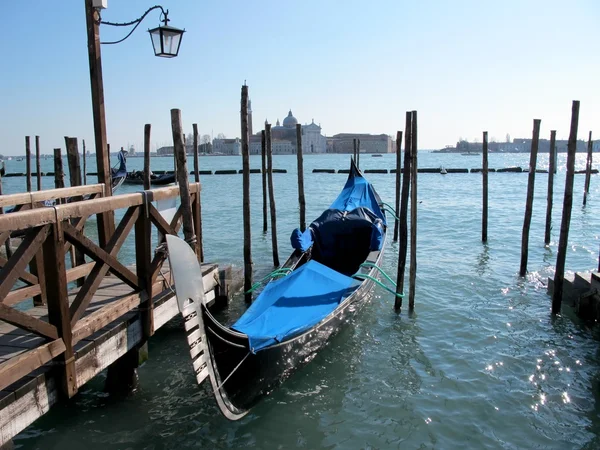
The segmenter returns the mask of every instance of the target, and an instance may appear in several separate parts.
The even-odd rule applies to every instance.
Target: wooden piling
[[[42,190],[41,173],[41,162],[40,160],[41,156],[40,141],[39,136],[35,135],[36,157],[36,171],[37,189],[38,191]]]
[[[194,217],[195,232],[197,240],[200,262],[204,261],[202,225],[201,193],[199,189],[196,199],[192,204],[192,210]],[[198,142],[198,127],[194,122],[193,127],[194,162],[194,174],[196,183],[200,183],[199,163]]]
[[[62,159],[61,150],[60,148],[54,148],[54,168],[55,184],[55,188],[64,188],[64,176]]]
[[[83,138],[82,142],[83,152],[82,151],[83,163],[83,184],[87,186],[87,163],[86,165],[87,158],[85,141]]]
[[[306,229],[305,206],[304,183],[303,174],[303,164],[302,141],[302,128],[301,124],[296,124],[297,150],[297,159],[298,181],[298,196],[299,202],[300,224],[300,229],[303,233]]]
[[[12,252],[10,246],[10,234],[9,236],[6,240],[4,246],[5,244],[6,257],[8,260],[12,256]],[[0,171],[0,196],[4,195],[3,194],[2,185],[2,175]],[[4,210],[2,206],[0,206],[0,215],[4,214]]]
[[[396,165],[395,188],[395,209],[394,213],[398,216],[400,207],[401,171],[401,151],[402,135],[402,131],[397,131],[396,142]],[[398,241],[399,218],[394,218],[393,243]]]
[[[144,155],[143,182],[144,190],[148,190],[151,189],[150,151],[151,125],[152,124],[145,124],[144,129]]]
[[[418,171],[417,156],[417,111],[412,111],[411,151],[411,238],[410,267],[409,311],[413,311],[415,302],[416,284],[417,258],[416,252],[417,246],[417,175]]]
[[[198,127],[196,123],[194,123],[193,125],[192,123],[193,129],[193,142],[194,150],[193,148],[194,162],[194,170],[195,182],[198,183],[200,182],[199,173],[199,165],[198,142]]]
[[[279,261],[277,240],[276,215],[276,207],[274,195],[272,160],[272,149],[271,126],[270,124],[265,124],[266,130],[266,140],[267,166],[267,175],[269,198],[270,207],[271,229],[273,260],[273,265],[277,267],[279,266]]]
[[[534,194],[534,190],[536,166],[537,157],[539,142],[539,136],[541,120],[539,119],[534,119],[534,123],[531,147],[528,180],[526,207],[522,235],[521,263],[520,266],[520,276],[525,276],[527,272],[528,248],[529,235],[532,213],[532,209]]]
[[[565,264],[572,205],[573,197],[573,189],[574,171],[576,152],[578,121],[580,101],[573,101],[572,106],[572,113],[569,138],[568,143],[567,170],[565,182],[564,196],[562,217],[557,258],[552,299],[552,314],[559,314],[561,310],[561,306],[563,290]]]
[[[488,235],[488,175],[489,171],[488,162],[488,132],[484,130],[483,134],[482,161],[482,182],[483,188],[482,211],[482,242],[486,243]]]
[[[175,157],[177,170],[177,179],[179,186],[182,213],[183,231],[186,242],[197,252],[197,246],[196,246],[190,195],[186,151],[184,143],[184,136],[180,109],[171,109],[171,122]]]
[[[556,130],[552,130],[551,129],[549,162],[548,180],[547,197],[547,204],[545,228],[545,237],[544,241],[546,245],[549,245],[551,240],[551,224],[553,197],[553,187],[554,175],[556,172],[556,147],[555,143],[556,139]]]
[[[587,200],[587,194],[589,194],[589,190],[591,177],[592,161],[592,154],[593,146],[592,135],[592,131],[589,131],[589,136],[587,153],[586,166],[585,180],[584,185],[584,189],[583,204],[585,207]]]
[[[357,139],[357,159],[356,163],[358,168],[360,169],[360,139]]]
[[[407,222],[411,172],[411,147],[412,125],[412,115],[410,111],[406,111],[405,138],[404,163],[404,172],[402,180],[402,184],[401,201],[399,219],[399,243],[397,281],[397,294],[402,294],[404,291],[404,283],[406,262],[408,238],[408,226]],[[397,311],[401,310],[403,298],[396,297],[394,306]]]
[[[357,162],[357,141],[355,137],[353,140],[353,157],[355,164],[359,164]]]
[[[31,156],[30,141],[30,137],[26,135],[25,139],[26,147],[26,188],[27,192],[31,192],[32,189],[31,184]]]
[[[244,290],[246,303],[252,302],[252,293],[248,292],[252,287],[252,234],[250,228],[250,133],[248,127],[248,87],[245,83],[242,87],[242,96],[240,112],[240,119],[242,131],[242,148],[243,190],[243,205],[244,227]]]
[[[261,135],[261,151],[262,183],[263,207],[263,233],[266,233],[268,229],[267,216],[267,177],[266,154],[266,134],[265,130],[262,130]]]
[[[80,160],[78,151],[77,138],[72,138],[65,136],[65,141],[67,153],[67,160],[69,169],[70,183],[71,186],[81,186],[82,183],[81,176]]]

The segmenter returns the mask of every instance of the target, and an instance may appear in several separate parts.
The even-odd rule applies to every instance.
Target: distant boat
[[[447,174],[447,170],[442,166],[440,169],[440,174],[444,175]]]
[[[375,157],[381,157],[384,155],[380,154],[373,154],[370,156]]]
[[[462,156],[474,156],[479,155],[482,153],[472,152],[468,152],[466,153],[461,153]]]

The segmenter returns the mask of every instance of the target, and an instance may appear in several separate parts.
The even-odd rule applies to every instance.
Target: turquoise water
[[[150,343],[150,358],[139,370],[140,388],[128,398],[111,398],[102,393],[103,375],[88,383],[70,403],[58,406],[19,435],[14,441],[17,448],[36,449],[296,448],[554,448],[600,448],[600,393],[598,327],[580,322],[568,311],[553,319],[546,290],[547,278],[553,276],[560,225],[566,155],[561,153],[555,185],[552,244],[543,246],[547,174],[537,174],[531,231],[527,278],[518,277],[527,182],[527,174],[489,174],[489,243],[481,244],[481,174],[419,174],[416,308],[414,314],[393,312],[393,297],[377,287],[360,316],[307,365],[261,402],[247,417],[235,423],[221,417],[207,387],[195,385],[182,325],[176,320],[156,333]],[[217,176],[203,176],[202,200],[206,260],[242,265],[241,175]],[[587,207],[581,207],[584,175],[576,175],[567,267],[570,272],[597,269],[600,238],[600,176],[593,175]],[[313,168],[348,168],[348,155],[305,156],[307,218],[313,218],[332,201],[345,181],[345,174],[311,174]],[[288,174],[274,174],[277,208],[279,249],[282,260],[289,252],[288,237],[298,220],[295,157],[274,156],[274,167],[288,169]],[[271,270],[271,237],[262,233],[261,175],[252,175],[252,249],[257,276]],[[455,168],[481,167],[481,157],[420,153],[419,166]],[[385,202],[394,202],[395,175],[368,175]],[[204,157],[199,161],[203,170],[241,168],[241,157]],[[490,167],[528,166],[528,154],[491,155]],[[395,168],[394,155],[377,158],[361,155],[361,168]],[[398,246],[389,242],[383,265],[387,273],[396,274]],[[23,178],[4,178],[4,193],[22,190]],[[236,317],[243,309],[243,302],[237,298],[223,319]],[[153,158],[153,169],[170,169],[171,158]],[[8,172],[24,171],[24,162],[8,161]],[[537,168],[548,168],[548,155],[540,155]],[[585,155],[577,154],[577,169],[585,168]],[[131,168],[141,168],[142,159],[129,159]],[[251,157],[251,167],[260,168],[260,158]],[[131,258],[131,249],[123,250],[123,259]]]

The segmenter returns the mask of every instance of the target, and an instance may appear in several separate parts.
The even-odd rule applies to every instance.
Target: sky
[[[119,44],[101,46],[108,141],[113,149],[131,145],[142,151],[144,123],[152,124],[152,149],[171,144],[170,109],[181,109],[186,134],[196,122],[201,134],[240,136],[240,91],[245,81],[249,87],[255,133],[267,118],[271,124],[283,119],[290,109],[300,123],[320,123],[326,136],[344,132],[395,134],[404,128],[405,111],[418,110],[419,149],[435,149],[455,144],[458,139],[479,140],[484,129],[495,140],[531,136],[534,118],[542,119],[541,138],[549,138],[551,129],[556,129],[559,140],[568,138],[572,100],[581,100],[578,138],[587,139],[589,130],[600,136],[600,3],[596,0],[505,0],[501,1],[457,0],[292,1],[164,0],[160,5],[169,10],[170,26],[186,28],[178,58],[155,58],[147,30],[159,25],[159,11],[151,12],[129,39]],[[5,43],[0,68],[0,155],[24,155],[25,135],[39,135],[43,154],[62,146],[66,135],[86,140],[88,150],[94,151],[94,143],[84,0],[39,1],[3,1]],[[113,22],[127,22],[141,16],[156,0],[109,0],[101,19]],[[121,39],[129,29],[102,25],[100,32],[102,41]]]

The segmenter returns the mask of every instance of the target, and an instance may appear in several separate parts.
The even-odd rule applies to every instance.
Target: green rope
[[[374,282],[382,288],[397,297],[402,298],[404,297],[404,293],[400,294],[395,292],[375,278],[369,275],[365,274],[356,274],[352,276],[354,277],[352,278],[362,279],[368,279]]]
[[[387,203],[383,202],[381,203],[385,206],[384,207],[383,209],[391,214],[396,220],[400,220],[396,213],[395,209],[390,205]]]
[[[400,294],[396,292],[391,290],[388,286],[385,285],[375,278],[369,275],[360,273],[356,273],[353,277],[359,279],[363,278],[364,279],[368,279],[374,281],[378,285],[387,291],[393,294],[397,297],[402,298],[404,297],[404,293]],[[360,267],[369,267],[377,269],[396,289],[397,285],[382,268],[374,263],[368,261],[361,264]]]
[[[285,276],[294,270],[290,268],[278,268],[270,273],[266,276],[257,282],[253,284],[249,290],[244,293],[247,294],[251,293],[259,287],[266,281],[273,278],[280,276]]]
[[[367,261],[361,264],[361,267],[369,267],[376,268],[391,284],[395,287],[397,287],[397,285],[381,267],[373,263]]]

